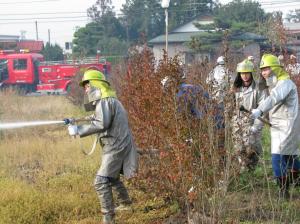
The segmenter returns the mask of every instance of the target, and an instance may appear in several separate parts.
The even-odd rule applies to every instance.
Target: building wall
[[[206,61],[210,62],[213,60],[214,63],[218,56],[220,56],[220,52],[204,53],[195,53],[184,44],[180,43],[175,43],[177,44],[169,44],[168,47],[168,56],[170,57],[174,57],[175,55],[179,55],[180,60],[185,64],[193,63],[194,61],[201,62]],[[260,48],[259,44],[255,43],[252,43],[242,48],[238,51],[236,52],[232,52],[234,56],[237,60],[237,63],[241,61],[251,55],[255,58],[255,63],[257,67],[259,63],[261,55],[260,54]],[[159,61],[159,60],[163,59],[163,49],[165,49],[165,44],[155,44],[153,47],[153,51],[156,62],[157,65]],[[217,44],[221,47],[216,49],[222,49],[221,44]]]
[[[177,55],[178,55],[180,59],[184,64],[185,62],[185,52],[190,51],[189,48],[188,48],[182,44],[168,44],[168,57],[174,57]],[[163,51],[165,48],[165,44],[155,44],[153,47],[153,52],[156,62],[157,65],[158,61],[163,59]]]
[[[184,64],[188,64],[193,62],[196,61],[200,61],[209,60],[210,62],[211,56],[211,55],[207,53],[196,53],[194,52],[184,44],[180,43],[176,43],[174,44],[172,43],[168,45],[168,57],[174,57],[178,54],[180,61],[184,63]],[[153,47],[153,51],[156,62],[157,65],[159,61],[163,59],[163,51],[165,48],[165,44],[155,44]]]
[[[261,58],[260,51],[260,45],[256,43],[251,43],[253,44],[250,44],[244,47],[242,50],[244,57],[246,58],[251,55],[252,56],[254,57],[256,63],[259,63],[260,61],[260,56]]]

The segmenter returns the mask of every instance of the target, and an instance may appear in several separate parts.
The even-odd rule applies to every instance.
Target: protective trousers
[[[101,211],[103,214],[103,223],[108,224],[113,222],[114,217],[115,213],[114,211],[113,188],[116,192],[116,194],[118,202],[122,204],[130,204],[131,202],[127,190],[124,185],[120,180],[119,178],[114,178],[101,176],[97,175],[95,179],[95,183],[94,184],[101,206]]]
[[[250,118],[244,116],[234,115],[232,118],[233,123],[232,127],[232,137],[234,145],[234,148],[237,153],[238,158],[239,162],[243,168],[254,169],[259,161],[259,157],[262,152],[261,137],[261,130],[258,130],[255,134],[251,130],[251,126],[252,126]]]
[[[297,155],[290,155],[272,154],[272,165],[274,174],[277,179],[277,182],[280,189],[279,194],[280,198],[284,198],[288,199],[289,197],[289,188],[290,184],[297,186],[299,185],[298,181],[300,168],[300,162]]]

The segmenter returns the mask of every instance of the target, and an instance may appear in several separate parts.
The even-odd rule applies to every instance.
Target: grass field
[[[72,139],[67,132],[67,128],[63,125],[51,125],[47,126],[7,130],[0,130],[0,224],[47,224],[53,223],[66,224],[92,224],[101,223],[100,206],[93,185],[94,176],[100,164],[100,149],[91,156],[85,156],[81,150],[88,151],[93,141],[92,137]],[[219,211],[220,216],[218,220],[202,221],[204,223],[300,223],[300,193],[298,189],[292,189],[292,199],[288,201],[278,201],[276,195],[277,189],[272,177],[272,172],[268,153],[270,140],[266,129],[263,140],[265,152],[264,158],[257,169],[252,173],[244,172],[230,185],[229,189],[223,197],[210,196],[204,200],[202,210],[213,216],[212,211]],[[0,93],[0,122],[9,122],[45,120],[61,120],[67,117],[81,117],[86,114],[79,108],[74,106],[63,96],[26,97],[17,95],[12,92],[8,91]],[[150,189],[137,190],[131,182],[126,182],[134,202],[134,213],[126,214],[117,214],[117,223],[141,224],[154,223],[185,223],[175,215],[180,211],[175,202],[166,204],[164,200],[154,195]]]
[[[91,156],[85,156],[81,150],[89,151],[93,141],[92,137],[72,139],[68,134],[66,126],[62,125],[40,126],[9,130],[0,130],[0,224],[26,223],[30,224],[49,223],[101,223],[100,206],[93,185],[94,176],[100,165],[100,149]],[[0,122],[34,121],[39,120],[61,120],[67,117],[83,117],[85,113],[73,105],[63,96],[24,97],[16,95],[12,92],[1,92],[0,97]],[[167,216],[171,208],[164,205],[162,201],[149,194],[133,190],[128,182],[130,192],[135,203],[135,215],[129,214],[118,215],[118,220],[123,220],[119,223],[154,223]]]

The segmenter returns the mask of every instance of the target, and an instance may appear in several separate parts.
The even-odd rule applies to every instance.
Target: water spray
[[[86,121],[92,121],[96,119],[78,118],[80,119],[70,118],[66,118],[66,119],[58,121],[53,120],[45,121],[29,121],[23,122],[5,123],[0,123],[0,130],[3,129],[13,129],[29,127],[41,126],[48,125],[55,125],[60,124],[69,125],[77,123],[75,122]]]
[[[27,121],[29,122],[24,122],[6,123],[0,123],[0,129],[12,129],[28,127],[39,126],[48,125],[61,124],[65,124],[65,121]]]

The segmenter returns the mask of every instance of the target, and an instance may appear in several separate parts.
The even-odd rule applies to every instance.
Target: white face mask
[[[101,95],[102,95],[100,90],[96,88],[92,87],[90,87],[89,91],[85,94],[84,99],[84,107],[86,111],[91,111],[95,110],[97,101],[101,99]]]
[[[101,94],[102,96],[100,89],[92,87],[91,86],[87,94],[89,102],[91,102],[101,99]]]
[[[277,82],[277,78],[275,74],[272,73],[266,80],[266,85],[269,87],[274,87],[275,86]]]

